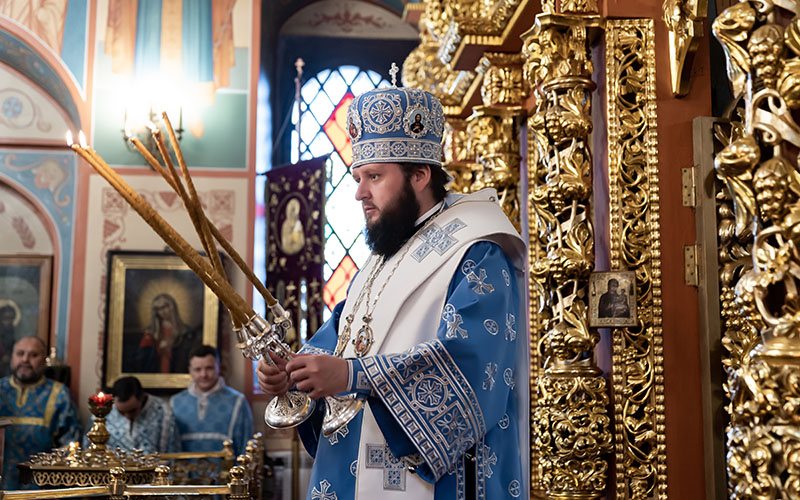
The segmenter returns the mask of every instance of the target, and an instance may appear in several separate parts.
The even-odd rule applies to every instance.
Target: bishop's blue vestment
[[[221,451],[223,440],[229,440],[233,442],[234,451],[237,456],[245,453],[246,444],[253,434],[253,420],[251,408],[243,394],[227,386],[222,378],[219,378],[217,384],[205,393],[197,391],[194,382],[187,389],[173,396],[170,401],[181,442],[181,450],[190,452]]]
[[[448,211],[412,239],[407,257],[390,276],[385,294],[396,294],[395,303],[373,310],[375,331],[382,326],[390,333],[383,340],[376,337],[375,348],[364,357],[349,359],[350,381],[348,392],[368,401],[363,411],[328,439],[321,435],[322,400],[311,418],[298,428],[305,447],[315,458],[307,499],[345,500],[355,498],[499,499],[524,497],[527,487],[527,443],[527,343],[520,262],[524,261],[522,242],[508,244],[517,234],[495,238],[491,233],[484,219],[471,217],[477,204],[469,210]],[[302,352],[332,354],[348,313],[348,302],[366,280],[356,278],[345,303],[338,304],[331,319],[313,336]],[[449,273],[435,301],[436,288],[427,283],[441,278],[440,272]],[[393,349],[412,338],[414,343],[402,352]],[[377,316],[382,310],[391,316],[381,323]],[[491,212],[494,198],[486,197],[485,205]],[[406,297],[401,290],[410,284],[413,290]],[[380,271],[375,286],[383,286]],[[390,259],[384,268],[395,267]],[[460,239],[461,252],[454,253]],[[360,274],[370,272],[367,264]]]
[[[27,461],[32,454],[50,451],[54,448],[65,446],[71,442],[80,440],[80,425],[74,403],[67,389],[62,383],[50,380],[43,377],[36,383],[26,386],[19,384],[11,375],[0,379],[0,419],[8,419],[13,423],[6,429],[5,440],[2,489],[7,490],[32,488],[36,485],[20,485],[16,464]]]

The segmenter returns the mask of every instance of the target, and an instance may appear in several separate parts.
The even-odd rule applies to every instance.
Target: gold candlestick
[[[105,418],[112,408],[112,396],[101,392],[96,395],[90,396],[88,402],[90,411],[94,417],[94,421],[91,428],[87,433],[87,437],[90,443],[89,447],[84,454],[85,459],[90,463],[101,463],[105,461],[107,447],[106,444],[110,438],[110,434],[105,426]]]

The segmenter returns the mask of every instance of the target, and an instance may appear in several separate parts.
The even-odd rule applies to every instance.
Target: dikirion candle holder
[[[166,112],[163,112],[162,120],[180,169],[180,176],[171,158],[159,128],[153,123],[150,128],[163,160],[163,166],[135,137],[128,137],[132,144],[180,197],[209,259],[201,256],[176,230],[170,226],[152,206],[124,181],[103,159],[98,153],[87,145],[85,136],[80,131],[78,144],[73,142],[71,132],[67,132],[67,144],[111,185],[161,238],[214,293],[228,310],[239,342],[238,347],[244,356],[254,360],[262,359],[271,364],[270,352],[288,361],[295,353],[282,341],[291,325],[290,317],[243,260],[205,215],[184,158]],[[265,422],[273,428],[293,427],[304,421],[312,414],[315,404],[306,393],[291,391],[286,394],[273,397],[265,411]],[[215,241],[220,244],[263,296],[273,319],[270,323],[255,312],[228,282],[219,257]],[[328,437],[345,425],[360,411],[364,403],[361,399],[332,396],[325,398],[327,409],[323,424],[323,434]]]

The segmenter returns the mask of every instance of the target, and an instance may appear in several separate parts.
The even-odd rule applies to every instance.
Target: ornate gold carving
[[[401,78],[404,86],[419,88],[429,91],[439,99],[443,106],[445,115],[456,116],[463,114],[468,102],[476,91],[488,66],[481,64],[472,71],[459,71],[449,69],[437,56],[440,45],[436,40],[435,28],[436,23],[429,21],[429,9],[428,8],[420,21],[420,43],[407,57],[403,64]]]
[[[598,10],[597,0],[561,0],[561,12],[565,14],[596,14]]]
[[[751,31],[756,21],[756,10],[750,2],[740,2],[726,9],[713,21],[712,31],[723,47],[726,57],[728,76],[736,99],[744,93],[746,76],[750,69],[750,57],[746,49],[738,43],[747,38],[747,34]]]
[[[420,20],[420,32],[429,31],[437,42],[437,43],[443,39],[449,27],[451,13],[445,7],[449,0],[425,0],[425,10]]]
[[[521,105],[524,93],[522,73],[522,59],[521,54],[505,53],[485,53],[483,64],[489,68],[483,77],[483,83],[481,89],[483,104],[487,106],[506,105]]]
[[[664,404],[662,313],[661,304],[661,261],[659,225],[659,189],[657,147],[656,83],[653,20],[648,19],[608,20],[606,30],[608,126],[608,150],[611,244],[611,268],[636,271],[639,327],[613,329],[613,366],[616,467],[616,498],[653,498],[665,499],[667,485]]]
[[[750,361],[750,352],[760,341],[759,330],[765,327],[757,310],[750,300],[751,296],[749,282],[743,280],[739,289],[741,293],[737,295],[735,289],[740,278],[745,275],[752,276],[752,210],[748,210],[741,202],[736,201],[737,183],[727,181],[726,176],[717,170],[718,187],[716,192],[717,208],[717,229],[720,295],[720,309],[722,324],[722,337],[721,341],[724,351],[722,362],[727,376],[727,381],[723,386],[727,399],[732,401],[732,390],[736,385],[738,375]],[[722,150],[732,144],[738,144],[745,136],[743,109],[739,108],[736,117],[727,124],[716,124],[714,128],[715,149]],[[737,222],[737,215],[741,218]]]
[[[669,38],[670,67],[672,92],[676,96],[684,96],[689,93],[691,66],[696,52],[699,46],[699,40],[703,34],[703,20],[706,16],[707,8],[707,0],[665,0],[663,6],[663,18],[667,27]]]
[[[444,64],[450,64],[457,60],[465,47],[469,45],[500,46],[509,34],[509,27],[513,26],[530,0],[444,0],[442,13],[438,16],[439,22],[436,29],[440,31],[442,21],[446,19],[448,23],[447,30],[439,40],[441,44],[439,49],[438,56]],[[434,7],[433,11],[438,12]]]
[[[496,189],[502,206],[506,214],[518,230],[520,229],[520,205],[518,188],[519,182],[520,154],[518,132],[523,114],[521,107],[498,107],[478,106],[473,109],[473,113],[467,120],[467,134],[469,138],[469,150],[481,167],[475,174],[471,189],[475,191],[488,187]]]
[[[737,498],[793,498],[800,495],[800,446],[798,409],[800,370],[800,296],[797,289],[800,282],[800,176],[795,152],[800,144],[800,127],[789,110],[798,106],[798,87],[800,7],[792,1],[741,2],[725,10],[714,23],[714,32],[727,52],[729,77],[738,97],[744,98],[743,121],[733,121],[729,131],[717,126],[715,136],[725,146],[715,158],[716,174],[726,187],[727,200],[720,207],[719,229],[724,336],[722,342],[728,353],[724,363],[728,378],[725,389],[729,397],[730,424],[727,429],[727,466],[729,491]]]
[[[544,82],[552,83],[564,79],[568,80],[577,77],[590,79],[594,68],[589,54],[585,49],[587,41],[587,30],[598,27],[602,21],[597,17],[559,16],[542,15],[541,19],[565,25],[563,29],[547,29],[538,23],[528,32],[523,35],[523,55],[525,59],[522,72],[530,88],[535,89]]]
[[[448,69],[437,57],[438,45],[429,33],[422,31],[420,44],[409,55],[403,63],[401,80],[405,86],[419,88],[429,91],[439,99],[444,107],[450,107],[463,106],[463,101],[477,75],[474,71],[456,71]]]
[[[531,260],[532,430],[532,462],[540,465],[532,470],[532,491],[543,490],[549,498],[599,498],[606,483],[608,465],[603,455],[610,450],[611,437],[607,412],[608,397],[605,380],[593,360],[593,350],[599,339],[598,331],[589,329],[587,316],[588,276],[594,265],[593,231],[589,215],[592,184],[590,138],[591,128],[591,93],[595,86],[591,78],[590,47],[587,38],[587,28],[600,23],[595,17],[554,16],[538,15],[534,28],[523,36],[526,78],[537,93],[537,106],[528,120],[529,136],[529,208]]]
[[[458,193],[471,193],[474,174],[482,170],[482,166],[474,161],[474,157],[470,157],[469,148],[469,138],[466,130],[467,126],[466,120],[451,118],[445,123],[444,142],[445,169],[455,177],[449,188],[450,191]]]
[[[167,484],[219,484],[227,481],[229,469],[234,465],[234,454],[232,441],[227,440],[223,442],[223,450],[211,452],[178,452],[161,454],[162,461],[168,462],[171,473],[171,481]]]

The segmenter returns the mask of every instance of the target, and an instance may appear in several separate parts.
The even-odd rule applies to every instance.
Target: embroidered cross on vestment
[[[451,235],[467,226],[459,219],[454,219],[441,228],[435,224],[431,224],[419,237],[423,240],[423,244],[413,251],[412,257],[419,262],[422,262],[432,251],[436,251],[437,254],[442,255],[459,241]]]
[[[468,333],[466,329],[462,328],[463,320],[462,316],[455,312],[455,307],[451,304],[446,304],[443,314],[443,318],[446,323],[447,330],[445,334],[446,338],[455,338],[460,335],[463,338],[468,338]]]
[[[365,467],[372,469],[383,469],[383,489],[390,490],[405,491],[406,487],[406,468],[403,461],[394,457],[387,445],[369,444],[367,444],[367,461]]]
[[[337,500],[337,496],[335,492],[331,491],[328,491],[331,485],[327,480],[323,479],[320,483],[320,490],[315,487],[312,488],[312,500]]]

